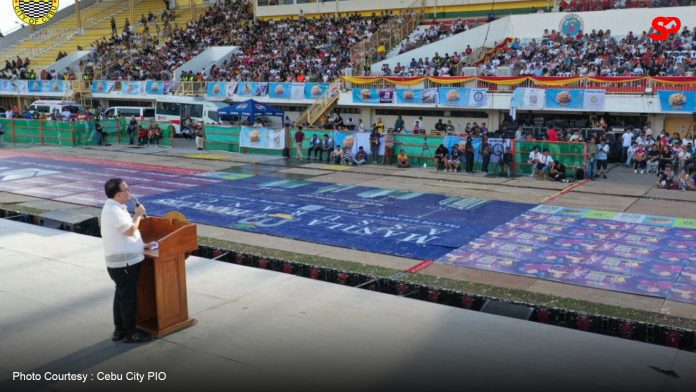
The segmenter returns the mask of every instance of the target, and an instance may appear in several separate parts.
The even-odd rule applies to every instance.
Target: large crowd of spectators
[[[423,29],[418,29],[408,37],[403,40],[399,45],[399,54],[430,44],[459,33],[469,30],[470,26],[469,22],[460,18],[450,23],[441,22],[430,25]]]
[[[92,58],[93,62],[105,65],[106,73],[103,78],[113,80],[147,80],[172,80],[174,70],[200,53],[209,46],[239,46],[239,52],[219,67],[213,67],[207,74],[200,70],[185,70],[187,76],[193,71],[193,80],[329,81],[341,74],[343,69],[350,66],[350,48],[378,30],[393,15],[385,14],[364,18],[358,16],[312,19],[302,16],[296,20],[265,21],[255,20],[246,3],[227,0],[210,7],[198,21],[190,22],[182,28],[167,26],[161,35],[154,36],[147,31],[136,35],[130,29],[98,42]]]
[[[630,33],[622,38],[614,37],[610,30],[579,33],[575,36],[564,35],[554,30],[550,32],[546,29],[540,41],[535,39],[525,44],[521,43],[519,39],[515,39],[507,49],[489,58],[479,66],[479,73],[488,76],[495,76],[499,67],[512,67],[513,75],[556,76],[682,76],[696,71],[696,28],[690,30],[685,26],[680,33],[671,35],[665,41],[654,41],[649,37],[653,30],[636,34]]]
[[[599,11],[613,9],[638,8],[649,8],[686,6],[691,5],[692,0],[569,0],[562,0],[559,4],[559,10],[562,12],[574,12]]]

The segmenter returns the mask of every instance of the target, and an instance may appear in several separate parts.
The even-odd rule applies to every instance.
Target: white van
[[[140,120],[155,120],[155,108],[151,107],[137,107],[117,106],[108,108],[105,114],[104,118],[110,118],[123,116],[124,118],[128,118],[135,117]]]
[[[170,96],[157,99],[155,111],[156,120],[170,122],[173,126],[177,135],[181,133],[181,122],[189,115],[194,122],[202,122],[206,124],[220,124],[217,110],[227,105],[221,102],[216,102],[206,101],[198,98],[179,96]]]
[[[78,102],[62,100],[39,100],[33,102],[29,107],[29,111],[33,113],[37,112],[40,115],[50,116],[52,113],[56,112],[60,114],[67,110],[68,112],[72,113],[71,118],[76,117],[78,112],[81,111],[81,106]]]

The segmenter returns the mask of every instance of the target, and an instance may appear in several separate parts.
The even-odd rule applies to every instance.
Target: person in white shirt
[[[627,153],[627,157],[626,164],[629,168],[633,166],[633,158],[635,153],[638,148],[638,144],[637,142],[633,142],[631,146],[628,148]]]
[[[152,338],[136,331],[136,317],[137,287],[140,265],[144,258],[144,245],[139,230],[140,221],[145,215],[145,208],[141,205],[137,205],[132,219],[126,206],[131,197],[130,191],[126,182],[119,178],[114,178],[107,180],[104,186],[107,199],[101,212],[101,234],[103,242],[107,270],[115,285],[115,294],[113,304],[113,314],[115,329],[112,335],[112,341],[122,340],[126,343],[138,343],[148,341]]]
[[[537,169],[543,173],[543,178],[547,178],[548,176],[548,172],[550,169],[554,161],[552,157],[551,157],[548,149],[545,149],[540,157],[538,162]]]
[[[570,136],[569,141],[572,142],[580,142],[581,140],[580,132],[578,131],[577,131],[572,135]]]
[[[627,162],[628,156],[628,150],[630,146],[631,148],[633,138],[633,134],[632,131],[628,130],[622,135],[622,161]]]
[[[531,176],[533,177],[537,175],[537,171],[539,162],[542,155],[539,151],[539,147],[535,146],[531,152],[529,154],[528,162],[531,166],[532,168],[532,172]]]

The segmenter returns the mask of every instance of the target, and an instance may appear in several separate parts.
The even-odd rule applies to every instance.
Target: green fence
[[[568,169],[567,174],[572,174],[576,169],[581,168],[584,170],[586,166],[586,143],[581,143],[559,142],[537,141],[514,141],[513,149],[514,153],[514,174],[531,174],[532,170],[531,164],[528,163],[529,153],[533,151],[534,147],[538,147],[540,152],[548,150],[551,157],[556,161],[560,161]]]
[[[205,150],[213,150],[233,152],[239,152],[240,150],[239,146],[240,138],[240,127],[206,125],[205,128]]]
[[[3,142],[8,143],[50,145],[73,147],[77,146],[96,145],[100,140],[95,130],[94,121],[53,121],[26,119],[0,119],[4,131]],[[127,120],[102,120],[100,123],[104,132],[108,133],[108,141],[113,144],[118,143],[127,144],[130,140],[127,130]],[[172,146],[173,127],[167,122],[145,121],[141,125],[146,128],[153,127],[157,122],[162,132],[162,137],[159,141],[159,145]],[[136,130],[135,143],[137,143],[138,138]]]

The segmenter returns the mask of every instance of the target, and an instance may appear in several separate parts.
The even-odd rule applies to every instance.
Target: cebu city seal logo
[[[18,17],[20,19],[27,24],[36,25],[44,24],[54,17],[58,9],[59,4],[59,0],[13,0],[13,8],[15,13]]]

